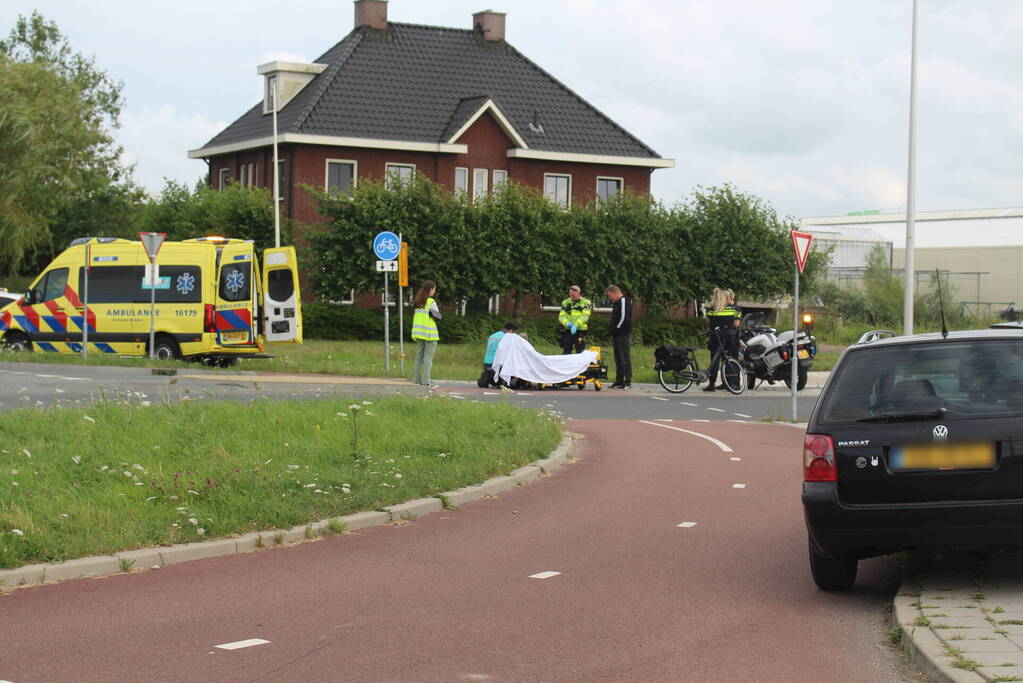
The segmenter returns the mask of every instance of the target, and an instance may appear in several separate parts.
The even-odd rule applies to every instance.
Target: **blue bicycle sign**
[[[387,261],[396,259],[399,255],[400,251],[400,242],[399,238],[395,233],[388,231],[382,231],[375,236],[373,243],[373,250],[378,259]]]

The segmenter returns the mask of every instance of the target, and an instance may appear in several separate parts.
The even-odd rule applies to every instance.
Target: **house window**
[[[266,88],[264,113],[270,113],[274,111],[275,107],[277,84],[277,75],[266,77]]]
[[[230,177],[230,168],[221,168],[218,172],[218,189],[223,190],[227,187]]]
[[[335,193],[340,192],[351,195],[355,185],[357,169],[357,162],[348,160],[327,160],[326,165],[326,171],[325,188],[328,193]]]
[[[493,186],[494,190],[498,190],[507,180],[508,172],[505,170],[493,170]]]
[[[544,191],[545,197],[556,205],[562,208],[569,208],[570,204],[571,190],[571,175],[544,174]]]
[[[464,195],[468,190],[468,169],[464,167],[456,167],[454,177],[454,190],[456,195]]]
[[[386,177],[385,184],[388,189],[396,189],[408,185],[412,180],[415,174],[416,165],[388,163],[385,166],[385,173]]]
[[[283,201],[285,188],[285,173],[286,169],[284,160],[278,160],[277,165],[277,197],[278,201]]]
[[[488,169],[474,169],[473,195],[474,199],[482,199],[486,198],[488,191],[488,186],[489,174]]]
[[[597,177],[597,199],[600,201],[606,201],[621,194],[624,182],[622,178]]]
[[[256,163],[250,163],[248,164],[242,164],[240,168],[240,183],[242,187],[253,187],[256,183]]]

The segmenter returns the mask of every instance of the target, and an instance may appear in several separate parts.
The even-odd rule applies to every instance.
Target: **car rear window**
[[[1023,338],[1016,340],[967,340],[885,346],[850,351],[837,368],[822,402],[818,420],[825,423],[850,422],[892,414],[932,412],[942,408],[948,411],[943,419],[1003,416],[1023,412]]]

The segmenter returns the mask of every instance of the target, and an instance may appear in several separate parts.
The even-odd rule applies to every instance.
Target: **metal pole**
[[[912,19],[912,30],[909,139],[907,197],[906,236],[904,282],[904,315],[903,334],[908,335],[913,334],[914,322],[914,296],[915,292],[914,269],[915,205],[916,147],[916,131],[915,127],[917,78],[916,73],[917,51],[917,0],[913,0]]]
[[[399,272],[399,288],[398,301],[399,323],[399,361],[400,371],[403,376],[404,370],[404,343],[403,320],[403,311],[404,307],[403,298],[403,288],[401,285],[401,275]],[[403,243],[403,235],[399,232],[399,254],[401,254],[401,246]]]
[[[793,329],[792,348],[790,352],[791,378],[791,395],[792,417],[793,422],[798,421],[797,412],[798,347],[799,319],[798,311],[799,293],[799,270],[798,263],[795,267],[795,286],[793,304]]]
[[[389,272],[385,270],[384,275],[384,317],[385,321],[384,328],[385,360],[385,370],[390,370],[389,328],[389,292],[388,288]]]
[[[91,245],[87,244],[85,250],[85,265],[83,295],[83,314],[82,323],[83,343],[82,356],[87,359],[88,355],[88,315],[89,311],[88,307],[89,295],[89,280],[91,256]]]
[[[278,141],[277,113],[278,109],[278,77],[276,74],[273,78],[273,158],[274,173],[273,175],[274,193],[274,218],[275,240],[275,247],[280,247],[280,198],[279,187],[280,183],[279,174]]]
[[[150,324],[150,337],[149,341],[150,359],[155,359],[155,299],[157,268],[155,256],[151,262],[150,282],[149,282],[151,293]]]

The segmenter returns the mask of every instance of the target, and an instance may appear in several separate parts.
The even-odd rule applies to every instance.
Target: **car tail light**
[[[830,435],[806,434],[804,442],[803,456],[804,462],[804,481],[837,481],[837,469],[835,460],[834,441]]]
[[[206,304],[204,308],[204,330],[207,332],[214,333],[216,332],[215,323],[215,310],[213,304]]]

